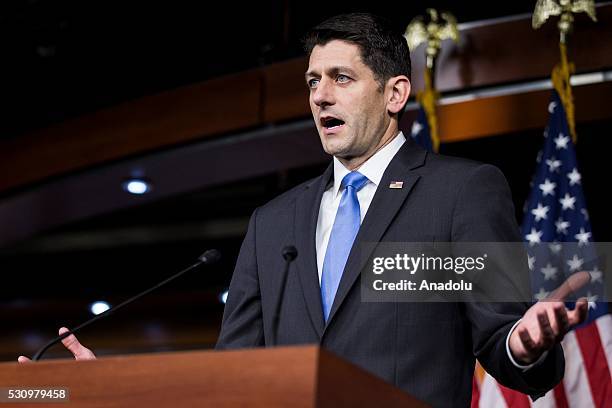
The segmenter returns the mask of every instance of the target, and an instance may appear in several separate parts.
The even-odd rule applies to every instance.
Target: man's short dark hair
[[[324,45],[333,40],[343,40],[355,44],[360,48],[362,62],[372,70],[376,79],[383,88],[389,78],[400,75],[404,75],[411,79],[411,68],[410,53],[405,39],[402,34],[394,30],[390,22],[383,18],[365,13],[350,13],[333,17],[317,25],[307,33],[303,40],[304,47],[308,57],[316,45]]]

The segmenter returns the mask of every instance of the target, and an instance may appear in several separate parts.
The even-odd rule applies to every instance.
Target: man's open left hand
[[[557,289],[545,299],[534,304],[525,314],[510,336],[509,345],[512,354],[519,363],[530,364],[538,360],[543,353],[551,349],[554,345],[562,340],[564,336],[572,327],[585,321],[588,313],[588,302],[584,298],[577,301],[574,309],[570,310],[565,307],[565,299],[572,293],[578,290],[590,281],[590,274],[584,271],[573,274]]]

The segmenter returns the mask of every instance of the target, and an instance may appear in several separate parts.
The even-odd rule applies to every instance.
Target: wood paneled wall
[[[233,134],[276,123],[306,118],[310,115],[303,75],[307,65],[305,57],[188,86],[129,102],[25,135],[0,141],[0,193],[6,194],[57,176],[120,159],[208,138]],[[448,44],[441,55],[437,80],[440,91],[447,92],[548,77],[550,71],[558,59],[556,24],[550,23],[536,32],[530,28],[530,18],[526,17],[497,23],[474,25],[462,31],[462,42],[458,45]],[[444,106],[440,108],[440,125],[442,142],[451,142],[539,126],[544,123],[546,112],[541,108],[549,96],[547,91],[526,94],[503,96]],[[598,7],[598,23],[592,23],[583,16],[578,17],[570,48],[570,54],[580,73],[612,68],[612,4]],[[577,121],[612,117],[610,83],[576,88]],[[413,55],[413,87],[416,91],[422,87],[423,50],[418,48]]]

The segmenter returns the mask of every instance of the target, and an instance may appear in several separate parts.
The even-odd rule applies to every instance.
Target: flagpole
[[[559,41],[560,57],[560,62],[554,67],[551,75],[552,83],[560,98],[566,113],[569,130],[572,137],[572,142],[577,143],[577,137],[575,127],[575,110],[571,85],[570,80],[571,74],[575,73],[575,67],[574,63],[569,61],[567,55],[567,45],[569,34],[572,32],[574,19],[573,14],[581,12],[585,12],[593,21],[597,21],[595,11],[594,0],[583,0],[579,1],[561,0],[558,4],[553,1],[547,0],[538,0],[532,18],[532,28],[537,29],[545,23],[551,16],[556,15],[561,16],[557,25],[560,33]]]
[[[424,90],[416,94],[417,100],[424,110],[429,128],[432,148],[433,152],[438,152],[440,143],[438,132],[438,124],[436,110],[437,103],[440,97],[439,93],[436,89],[435,84],[436,62],[444,39],[451,39],[457,43],[459,34],[455,17],[450,13],[446,12],[440,13],[432,7],[426,10],[428,15],[427,18],[420,16],[415,17],[410,23],[406,29],[405,35],[411,52],[421,44],[426,44],[425,52],[426,54],[426,66],[424,72]]]

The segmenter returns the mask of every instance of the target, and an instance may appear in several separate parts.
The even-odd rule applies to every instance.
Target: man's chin
[[[346,138],[339,137],[339,135],[328,136],[326,135],[321,135],[321,140],[323,149],[327,154],[332,155],[338,157],[343,157],[349,154],[350,146],[347,146],[347,142]]]
[[[325,152],[330,155],[339,158],[344,158],[349,156],[349,155],[346,148],[341,146],[325,145],[323,147]]]
[[[348,152],[344,150],[338,149],[338,150],[327,152],[330,155],[338,159],[346,166],[347,163],[351,162],[356,159],[356,155],[352,152]]]

